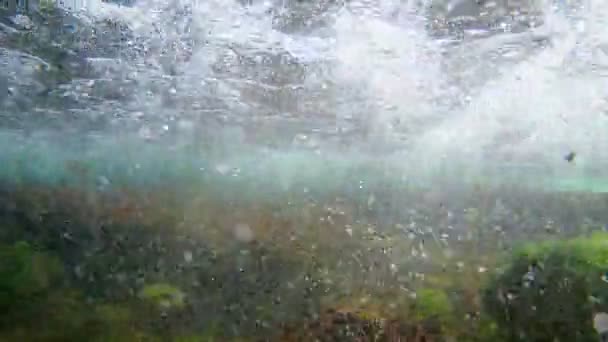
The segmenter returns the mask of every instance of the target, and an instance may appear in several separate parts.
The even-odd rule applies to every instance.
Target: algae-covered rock
[[[0,245],[0,316],[0,341],[101,341],[127,342],[134,341],[155,341],[145,331],[136,329],[133,323],[137,321],[126,302],[124,306],[105,304],[96,305],[88,302],[81,292],[68,286],[70,282],[66,279],[63,265],[56,256],[36,249],[26,242],[18,242],[11,245]],[[163,292],[157,288],[155,292]]]
[[[341,342],[360,341],[390,342],[395,341],[443,341],[444,337],[430,321],[422,322],[411,322],[379,316],[373,317],[366,312],[328,309],[316,319],[294,326],[290,327],[277,337],[276,341],[337,341]]]
[[[399,332],[395,332],[388,328],[391,325],[380,317],[371,318],[366,315],[359,312],[352,312],[344,310],[340,310],[328,309],[317,318],[288,328],[275,340],[280,341],[352,341],[357,339],[375,341],[388,341],[391,335],[395,337],[399,337]]]
[[[451,300],[444,291],[429,289],[419,289],[415,299],[404,292],[375,293],[371,294],[361,293],[353,293],[349,296],[342,298],[330,298],[323,301],[324,309],[312,317],[289,325],[278,338],[277,341],[376,341],[380,342],[403,341],[443,341],[451,335],[447,335],[452,325],[453,313]]]
[[[418,319],[425,319],[435,317],[441,320],[448,320],[452,313],[452,305],[446,293],[442,291],[428,288],[430,289],[420,289],[416,294],[415,311],[414,309],[415,314]]]
[[[180,290],[176,287],[169,284],[163,283],[158,283],[154,284],[146,285],[140,292],[140,296],[141,298],[152,302],[161,307],[166,308],[180,308],[184,306],[185,302],[185,294]]]
[[[23,310],[34,304],[53,284],[60,281],[63,273],[62,266],[59,261],[51,256],[36,251],[28,244],[24,242],[19,242],[13,245],[0,245],[0,285],[0,311],[5,312],[10,312],[14,310]],[[3,315],[0,324],[6,319],[8,315]]]
[[[95,334],[92,334],[89,340],[97,342],[104,342],[108,341],[117,342],[143,341],[150,342],[160,341],[161,339],[139,328],[137,323],[140,317],[134,314],[126,303],[120,304],[102,304],[97,306],[92,312],[92,320],[88,326],[96,326],[98,329]]]
[[[496,322],[504,340],[509,341],[597,341],[598,337],[593,325],[594,311],[605,310],[608,300],[608,284],[602,280],[608,266],[608,233],[597,233],[590,236],[560,241],[550,241],[537,244],[529,244],[516,251],[510,262],[501,273],[494,277],[485,290],[483,295],[484,309]]]

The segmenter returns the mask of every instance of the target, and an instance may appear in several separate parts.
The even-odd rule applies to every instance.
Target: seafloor
[[[357,167],[341,174],[338,167],[328,174],[288,179],[258,171],[251,173],[229,164],[197,164],[191,160],[145,164],[145,150],[133,159],[127,152],[114,154],[116,160],[124,159],[131,167],[121,167],[86,151],[76,160],[26,147],[12,154],[4,151],[0,186],[0,308],[0,341],[597,341],[604,328],[596,322],[607,309],[608,234],[604,233],[608,215],[608,195],[601,192],[542,191],[523,185],[486,185],[482,183],[432,182],[419,186],[380,177],[375,168]]]

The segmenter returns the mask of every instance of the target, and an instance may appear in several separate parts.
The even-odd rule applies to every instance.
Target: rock
[[[599,312],[594,315],[594,327],[600,336],[600,340],[603,341],[608,341],[608,314],[603,312]]]
[[[489,282],[483,297],[484,309],[495,321],[504,336],[509,336],[515,329],[527,340],[558,340],[562,341],[585,340],[594,340],[597,336],[596,331],[605,334],[608,330],[608,314],[593,314],[598,310],[605,310],[608,291],[600,275],[605,271],[606,246],[608,245],[608,235],[604,233],[596,233],[591,235],[567,240],[546,241],[542,243],[529,244],[515,253],[505,271]],[[589,300],[590,297],[598,298],[595,303]]]
[[[234,228],[234,237],[239,241],[244,243],[248,243],[254,240],[254,234],[252,230],[249,226],[250,225],[239,223],[241,224],[237,224]]]
[[[478,1],[470,0],[453,0],[448,2],[446,7],[447,13],[446,13],[448,18],[472,18],[479,17],[481,12],[481,7]]]
[[[9,19],[15,26],[17,29],[24,30],[30,30],[34,28],[34,24],[33,22],[28,16],[20,14],[17,14]]]
[[[367,313],[328,309],[318,319],[314,320],[303,326],[288,329],[279,337],[279,341],[305,340],[328,341],[410,341],[418,342],[421,341],[434,341],[441,340],[442,336],[437,332],[430,331],[429,327],[425,324],[409,324],[400,321],[387,319],[380,317],[367,317]]]
[[[13,27],[10,26],[0,22],[0,38],[9,34],[14,34],[19,32],[18,30]]]

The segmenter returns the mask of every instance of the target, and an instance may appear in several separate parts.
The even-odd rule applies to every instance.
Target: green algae
[[[446,293],[442,291],[434,289],[426,288],[427,289],[422,289],[416,292],[416,298],[414,311],[417,319],[422,320],[430,318],[436,318],[442,321],[449,321],[453,315],[452,305]]]
[[[153,302],[160,307],[167,308],[175,307],[176,308],[183,308],[185,301],[185,294],[180,290],[176,287],[169,284],[163,283],[157,283],[144,286],[140,293],[140,297]]]
[[[65,287],[65,276],[62,265],[56,257],[34,249],[27,242],[18,242],[11,245],[0,245],[0,252],[0,307],[4,313],[0,319],[0,339],[11,341],[21,339],[31,341],[75,341],[82,340],[96,324],[93,316],[89,314],[89,309],[78,292]]]
[[[37,298],[41,296],[60,280],[63,274],[63,268],[57,259],[36,251],[32,249],[28,243],[24,242],[19,242],[12,245],[6,245],[0,246],[0,279],[0,309],[4,312],[10,312],[13,310],[26,310],[32,303]],[[7,317],[5,316],[0,321],[2,321]]]
[[[357,316],[356,329],[376,321],[396,321],[395,326],[421,326],[419,334],[450,337],[460,341],[514,341],[501,316],[497,316],[485,295],[497,287],[494,272],[508,270],[533,259],[540,260],[559,249],[576,258],[552,259],[548,264],[580,271],[563,274],[589,283],[588,297],[596,298],[592,310],[603,309],[601,266],[606,263],[606,235],[595,233],[566,240],[552,239],[514,249],[513,255],[521,255],[525,262],[510,259],[494,267],[501,235],[486,228],[494,225],[489,206],[462,205],[463,240],[449,240],[449,247],[438,239],[436,232],[418,232],[412,240],[382,225],[383,215],[372,216],[374,205],[367,204],[362,208],[342,200],[324,203],[281,205],[271,202],[225,202],[213,198],[213,193],[201,193],[198,201],[173,202],[180,193],[111,194],[90,198],[90,193],[79,194],[75,189],[57,188],[41,195],[34,191],[21,198],[24,187],[9,192],[11,209],[0,212],[8,222],[3,237],[12,241],[29,240],[5,245],[1,249],[21,267],[6,270],[9,285],[31,283],[34,290],[20,290],[35,303],[20,315],[22,323],[33,319],[32,312],[48,313],[48,307],[61,306],[64,319],[50,320],[46,329],[29,322],[0,333],[0,337],[27,339],[30,328],[36,331],[29,340],[73,338],[54,331],[55,327],[72,332],[74,340],[88,331],[88,340],[103,341],[201,339],[229,341],[242,336],[268,337],[276,335],[286,323],[299,325],[302,330],[312,329],[305,322],[327,308],[342,309]],[[445,212],[434,213],[420,205],[409,217],[430,226],[440,221]],[[247,223],[254,237],[251,241],[236,241],[230,229],[241,222]],[[412,255],[411,251],[423,244],[425,257]],[[359,210],[368,221],[358,222],[353,214]],[[422,273],[422,280],[412,280],[409,273]],[[479,297],[485,298],[483,311],[479,306]],[[596,230],[595,220],[590,220],[590,230]]]
[[[608,233],[597,232],[592,234],[564,240],[555,239],[536,243],[529,243],[517,249],[501,272],[494,276],[484,292],[484,309],[497,323],[504,341],[534,340],[593,341],[598,339],[597,333],[594,329],[592,319],[594,312],[608,310],[608,286],[603,279],[608,265]]]

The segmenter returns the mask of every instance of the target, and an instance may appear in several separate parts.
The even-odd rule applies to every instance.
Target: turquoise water
[[[532,165],[486,165],[481,169],[475,165],[467,165],[466,161],[440,163],[434,168],[419,166],[397,156],[373,157],[351,152],[329,151],[284,150],[238,144],[215,149],[200,144],[147,141],[139,138],[114,136],[89,136],[85,137],[35,134],[27,137],[20,132],[1,132],[0,175],[5,181],[16,181],[53,184],[75,184],[110,188],[117,186],[140,186],[169,185],[191,187],[204,184],[213,184],[226,189],[252,189],[258,194],[288,191],[313,191],[318,195],[342,190],[371,189],[383,185],[424,190],[439,189],[443,186],[480,186],[488,188],[513,185],[523,189],[554,192],[591,192],[602,193],[608,191],[608,179],[586,175],[583,169],[566,161],[558,170],[536,168]]]

